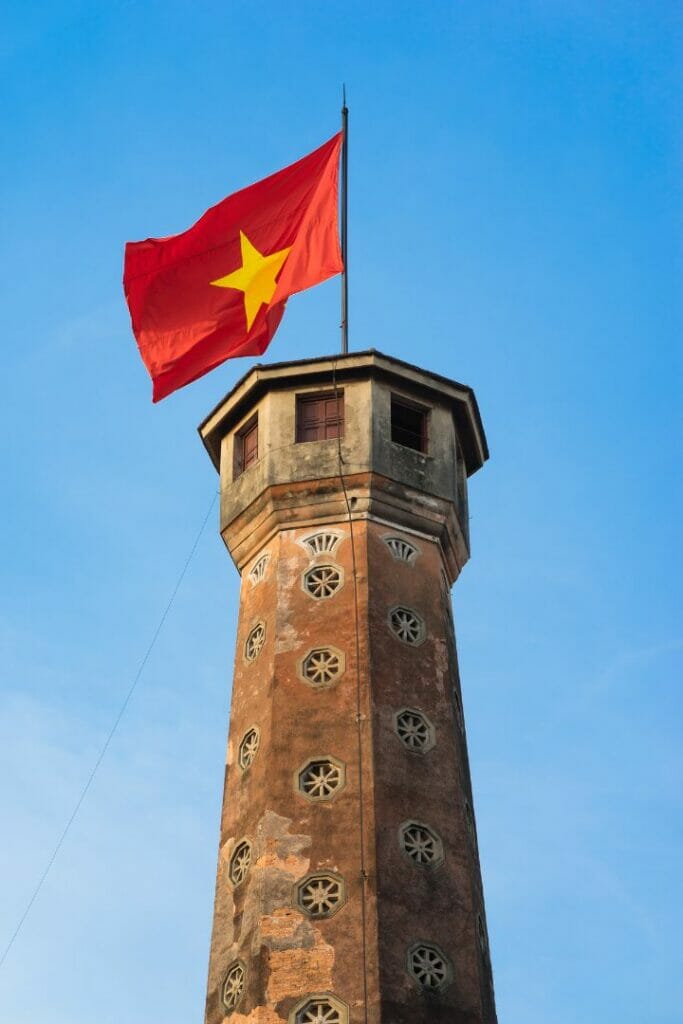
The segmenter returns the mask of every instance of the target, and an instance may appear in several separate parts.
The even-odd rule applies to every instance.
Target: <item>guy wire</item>
[[[32,908],[75,820],[128,706],[141,676],[144,670],[198,546],[218,496],[219,492],[215,492],[197,535],[146,651],[142,659],[129,689],[71,814],[59,837],[50,857],[35,887],[24,911],[0,958],[1,969]]]

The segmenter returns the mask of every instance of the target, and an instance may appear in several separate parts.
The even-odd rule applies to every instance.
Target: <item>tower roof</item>
[[[468,476],[477,471],[490,456],[475,394],[469,386],[372,349],[365,351],[269,364],[256,364],[237,383],[200,424],[198,430],[214,466],[219,469],[221,440],[263,394],[271,390],[294,389],[300,386],[319,383],[329,385],[334,379],[340,383],[351,380],[377,377],[411,384],[412,388],[423,392],[426,398],[436,393],[451,405],[464,455]]]

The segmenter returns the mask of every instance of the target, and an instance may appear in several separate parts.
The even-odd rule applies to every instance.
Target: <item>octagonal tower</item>
[[[277,1024],[494,1024],[496,1017],[449,588],[469,557],[467,478],[482,466],[489,453],[472,389],[373,351],[253,368],[202,424],[199,433],[220,476],[222,536],[242,578],[206,1012],[206,1024]]]

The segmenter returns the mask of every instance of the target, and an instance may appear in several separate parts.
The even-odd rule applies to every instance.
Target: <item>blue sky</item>
[[[0,598],[1,946],[8,940],[107,734],[203,519],[218,483],[194,427],[250,364],[239,359],[156,406],[129,329],[120,283],[123,242],[182,230],[220,197],[294,160],[337,131],[340,83],[347,82],[351,112],[350,313],[352,348],[373,347],[463,381],[477,389],[492,458],[470,485],[473,558],[453,592],[500,1024],[680,1022],[681,814],[681,308],[674,291],[681,269],[681,6],[667,2],[334,3],[8,3],[0,42],[3,118],[1,270],[5,391],[0,412],[4,494]],[[238,581],[211,521],[131,705],[71,833],[0,974],[0,1017],[13,1024],[199,1021],[203,1008]],[[338,283],[293,298],[268,357],[277,360],[325,354],[337,347]]]

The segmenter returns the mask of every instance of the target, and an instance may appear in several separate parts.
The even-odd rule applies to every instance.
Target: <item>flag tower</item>
[[[489,451],[472,389],[375,351],[253,367],[199,427],[201,438],[220,476],[222,537],[242,578],[205,1024],[495,1024],[496,1014],[449,589],[469,557],[467,479],[484,464]]]

